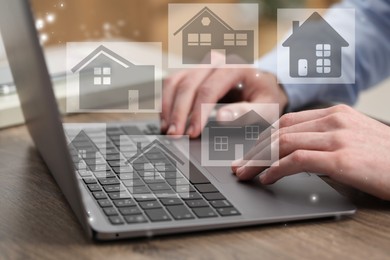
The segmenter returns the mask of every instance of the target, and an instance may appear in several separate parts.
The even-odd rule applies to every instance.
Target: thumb
[[[227,121],[231,121],[236,119],[240,117],[246,113],[254,109],[253,104],[246,102],[236,102],[238,103],[234,103],[226,105],[218,109],[216,119],[220,122]]]
[[[238,118],[244,115],[252,110],[262,117],[271,124],[275,123],[279,118],[279,105],[271,103],[260,103],[240,102],[232,103],[219,108],[217,112],[216,118],[218,122],[226,122],[233,121]],[[259,117],[248,117],[246,123],[256,123]]]

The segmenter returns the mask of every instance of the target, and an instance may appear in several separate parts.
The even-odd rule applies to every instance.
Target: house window
[[[187,35],[188,39],[188,46],[200,46],[198,45],[205,46],[211,46],[211,34],[207,33],[203,33],[199,34],[195,33],[191,33]]]
[[[226,136],[215,136],[214,139],[214,151],[228,151],[228,137]]]
[[[236,45],[239,46],[247,46],[247,34],[239,33],[237,34],[236,35]]]
[[[331,71],[331,61],[328,57],[332,56],[331,55],[331,45],[329,44],[317,44],[316,47],[316,58],[317,56],[316,65],[316,69],[317,73],[324,74],[330,73]]]
[[[259,126],[246,126],[245,129],[245,139],[248,140],[257,140],[259,137]]]
[[[189,35],[188,33],[188,45],[191,46],[198,46],[199,44],[199,34],[194,33],[190,33]]]
[[[110,85],[111,83],[111,68],[109,67],[95,67],[94,70],[94,85]]]
[[[235,35],[231,33],[228,33],[224,34],[224,45],[227,46],[234,46],[235,44]]]
[[[200,34],[200,45],[206,46],[210,46],[211,44],[211,34],[206,34],[202,33],[204,34]]]
[[[238,34],[230,33],[225,33],[224,36],[224,45],[227,46],[247,46],[247,34],[243,33],[236,33]]]

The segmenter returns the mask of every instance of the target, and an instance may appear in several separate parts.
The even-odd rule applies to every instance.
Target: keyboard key
[[[119,180],[116,178],[108,178],[104,179],[99,179],[100,184],[103,185],[107,185],[120,184]]]
[[[229,216],[240,215],[240,213],[235,208],[231,207],[227,208],[217,208],[218,213],[222,216]]]
[[[111,201],[107,199],[102,199],[104,200],[98,200],[98,202],[101,208],[102,207],[112,207],[112,205]]]
[[[90,166],[92,170],[92,171],[97,172],[103,172],[110,171],[110,169],[108,165],[104,164],[105,165],[94,165]]]
[[[156,200],[152,201],[139,202],[139,206],[143,209],[151,209],[160,208],[163,206]]]
[[[146,176],[144,176],[143,181],[144,179],[145,183],[149,184],[156,183],[164,183],[165,181],[165,179],[161,176],[157,174],[154,174],[154,175],[150,177]]]
[[[175,198],[177,193],[171,189],[169,190],[163,190],[155,191],[154,194],[159,198],[169,197],[173,197],[174,196]]]
[[[194,208],[192,209],[197,217],[201,218],[216,217],[218,216],[216,212],[210,207],[202,207],[200,208]]]
[[[96,179],[94,178],[83,178],[83,181],[87,184],[93,184],[97,183]]]
[[[202,195],[208,200],[222,200],[227,199],[219,192],[215,192],[213,193],[203,193]]]
[[[166,165],[156,165],[156,169],[160,172],[177,172],[177,168],[175,166],[168,164],[164,164]]]
[[[150,193],[151,194],[137,194],[133,195],[135,200],[138,202],[147,201],[154,200],[156,199],[155,195]]]
[[[108,163],[112,168],[115,167],[119,167],[117,168],[129,166],[126,161],[108,161]]]
[[[165,190],[169,190],[170,188],[170,186],[166,183],[153,183],[155,184],[150,184],[148,185],[149,187],[152,191]]]
[[[79,175],[82,177],[92,177],[92,172],[88,170],[84,170],[86,169],[82,170],[78,170]]]
[[[113,171],[118,174],[119,173],[133,173],[134,171],[134,170],[131,166],[125,165],[127,166],[112,167]]]
[[[137,205],[133,199],[118,199],[113,201],[116,207],[124,207],[135,206]]]
[[[147,220],[143,215],[129,215],[124,217],[127,223],[130,224],[144,223],[148,221]]]
[[[183,203],[181,199],[179,198],[161,198],[160,200],[162,204],[166,206],[177,205],[182,205]]]
[[[225,200],[213,200],[209,202],[211,203],[211,205],[215,208],[221,208],[232,207],[232,205],[229,201]]]
[[[179,179],[184,177],[179,173],[177,172],[161,172],[161,175],[166,179]]]
[[[110,170],[109,170],[105,172],[104,171],[98,172],[94,172],[95,177],[100,179],[105,178],[113,178],[117,176]]]
[[[118,215],[118,214],[117,210],[113,207],[106,207],[108,208],[103,208],[104,213],[108,216],[111,216]]]
[[[198,189],[200,193],[207,193],[214,192],[218,192],[218,191],[215,186],[210,183],[206,184],[199,184],[195,185],[196,189]]]
[[[174,206],[168,206],[166,207],[170,214],[177,220],[193,219],[194,217],[192,213],[183,205],[176,205]]]
[[[117,216],[110,216],[109,219],[110,223],[114,225],[117,225],[124,224],[124,223],[121,217]]]
[[[96,191],[100,191],[102,190],[100,186],[101,185],[95,184],[89,184],[88,186],[89,190],[93,192]]]
[[[102,187],[104,188],[104,189],[107,193],[114,192],[119,192],[127,189],[122,185],[106,185]]]
[[[167,179],[167,182],[172,186],[186,185],[190,185],[188,181],[184,178],[180,178],[176,179]]]
[[[137,179],[139,180],[124,180],[122,181],[125,186],[127,187],[131,187],[144,186],[143,180],[142,182],[141,179]]]
[[[210,181],[205,177],[193,163],[190,163],[189,172],[190,172],[189,177],[190,182],[194,184],[210,183]]]
[[[113,193],[110,193],[108,194],[111,199],[114,200],[127,198],[131,198],[131,195],[129,193],[125,192],[117,192]]]
[[[118,174],[119,179],[124,180],[133,180],[140,179],[138,175],[134,173],[122,173]]]
[[[136,187],[128,187],[128,190],[131,192],[129,193],[136,194],[146,194],[150,193],[150,190],[145,186],[140,186]]]
[[[154,171],[138,171],[138,174],[144,179],[155,179],[159,177],[160,177],[159,173]]]
[[[102,199],[106,199],[107,197],[107,196],[104,192],[100,191],[96,191],[98,192],[94,192],[92,193],[95,198],[95,199],[99,200]]]
[[[145,210],[146,215],[147,215],[152,222],[166,221],[170,221],[171,219],[167,212],[163,209],[148,209],[150,210]]]
[[[106,163],[105,159],[101,158],[97,158],[95,159],[84,159],[84,160],[88,166],[101,165],[105,165]]]
[[[182,193],[187,193],[196,192],[196,190],[194,189],[195,188],[189,185],[179,185],[181,186],[176,186],[172,187],[177,191],[175,192]]]
[[[119,208],[119,212],[123,215],[135,215],[142,214],[141,210],[137,207],[126,207],[122,208]]]
[[[186,200],[185,202],[190,208],[203,207],[207,207],[208,205],[208,204],[205,200],[201,199],[199,200]]]
[[[191,192],[187,193],[181,193],[179,194],[180,196],[183,200],[196,199],[202,199],[202,197],[199,193],[195,192]]]

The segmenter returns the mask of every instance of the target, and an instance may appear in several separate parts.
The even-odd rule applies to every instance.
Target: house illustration
[[[260,135],[267,137],[271,136],[273,128],[266,120],[253,110],[252,110],[234,120],[226,123],[225,122],[221,123],[216,121],[211,121],[206,125],[208,136],[208,160],[216,160],[220,161],[233,160],[241,158],[255,145]],[[271,152],[269,148],[269,152],[263,153],[261,160],[271,160]],[[271,146],[271,140],[269,137],[264,144]]]
[[[97,156],[96,155],[96,151],[92,146],[92,145],[89,141],[89,139],[84,131],[80,131],[72,140],[68,145],[70,150],[70,151],[74,151],[74,157],[73,162],[75,166],[78,170],[88,170],[87,164],[86,164],[84,160],[89,159],[87,160],[96,161]],[[94,171],[96,166],[95,162],[88,165],[90,169],[90,170]]]
[[[299,26],[299,21],[293,21],[292,26],[293,26],[292,33],[282,44],[283,47],[289,47],[290,67],[290,76],[296,78],[300,77],[323,78],[332,78],[341,77],[342,71],[342,48],[350,45],[330,24],[323,19],[321,15],[316,12],[314,12],[309,18],[300,25]]]
[[[226,64],[250,64],[254,62],[254,30],[235,30],[231,27],[207,7],[206,6],[174,33],[174,37],[182,31],[182,60],[183,64],[211,64],[211,50],[223,50],[225,53]]]
[[[158,140],[156,139],[150,143],[143,148],[142,147],[140,142],[137,143],[137,153],[126,161],[132,165],[142,165],[136,170],[139,172],[149,171],[156,172],[176,171],[178,164],[184,165],[184,162],[168,148]]]
[[[135,110],[153,110],[155,105],[154,102],[139,102],[140,96],[155,97],[154,65],[136,65],[130,62],[111,50],[101,45],[93,51],[75,66],[70,70],[74,73],[79,73],[79,109],[124,109],[129,110],[130,107]],[[146,83],[140,84],[141,80]],[[90,93],[98,93],[93,95]]]

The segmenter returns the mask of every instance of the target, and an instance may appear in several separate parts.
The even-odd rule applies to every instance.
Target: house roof
[[[264,126],[263,129],[265,130],[269,128],[274,128],[271,124],[256,112],[254,110],[250,110],[250,111],[246,113],[232,121],[227,122],[211,121],[206,125],[209,127],[222,127],[227,128],[241,126],[241,127],[249,125],[259,125]]]
[[[134,64],[125,59],[116,53],[114,52],[102,45],[98,47],[87,56],[70,70],[74,73],[78,71],[82,68],[89,64],[91,62],[102,53],[104,54],[112,60],[118,63],[122,63],[128,66],[134,66]]]
[[[142,155],[146,153],[154,147],[157,146],[161,149],[167,154],[171,157],[178,162],[183,165],[184,163],[183,161],[170,150],[158,140],[156,139],[154,140],[141,150],[137,150],[137,153],[126,161],[129,163],[131,163]]]
[[[212,16],[217,20],[224,26],[229,30],[235,30],[231,27],[218,16],[207,7],[205,7],[202,9],[194,16],[181,27],[173,34],[174,36],[191,24],[191,23],[204,13],[206,12],[207,13]]]
[[[314,40],[319,43],[327,42],[331,42],[339,45],[343,47],[349,46],[348,42],[317,12],[314,12],[310,17],[301,24],[298,28],[294,29],[291,35],[283,42],[282,46],[286,47],[297,44],[293,42],[297,42],[303,43],[308,40]]]

